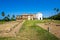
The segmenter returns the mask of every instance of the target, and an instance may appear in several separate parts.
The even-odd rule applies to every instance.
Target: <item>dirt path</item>
[[[12,22],[3,23],[5,24],[0,24],[0,31],[7,30],[8,30],[13,27],[20,22],[14,21],[10,21]]]
[[[57,37],[60,38],[60,24],[50,23],[52,24],[41,23],[40,24],[36,24],[46,30],[49,30],[49,32],[53,34]],[[49,26],[49,29],[48,28]]]
[[[11,29],[10,32],[6,33],[6,32],[1,34],[0,36],[3,37],[16,37],[16,33],[18,33],[20,29],[21,28],[23,23],[25,22],[23,21],[22,23],[20,20],[19,25],[18,23],[16,27]]]
[[[23,23],[25,22],[23,21],[24,22],[20,22],[17,26],[17,27],[13,29],[10,33],[15,33],[15,37],[17,32],[18,33],[20,29],[21,28]]]

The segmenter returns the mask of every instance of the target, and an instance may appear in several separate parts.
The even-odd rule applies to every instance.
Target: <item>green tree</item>
[[[15,15],[12,15],[11,21],[12,19],[12,21],[15,20]]]
[[[5,16],[3,20],[7,21],[11,21],[10,20],[6,15],[6,18]]]
[[[8,14],[9,15],[5,16],[3,20],[6,21],[10,21],[10,15]]]

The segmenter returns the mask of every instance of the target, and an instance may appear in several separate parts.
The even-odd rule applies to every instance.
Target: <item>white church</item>
[[[33,21],[34,19],[34,18],[38,20],[42,20],[43,18],[43,17],[42,13],[38,12],[37,14],[33,15],[33,18],[30,14],[28,17],[28,20],[31,20],[31,16]]]
[[[36,15],[36,17],[38,20],[42,20],[43,18],[43,17],[42,13],[38,12]]]

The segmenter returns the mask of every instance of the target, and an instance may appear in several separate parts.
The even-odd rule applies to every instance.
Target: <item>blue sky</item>
[[[3,10],[7,16],[8,14],[12,15],[14,14],[15,15],[19,15],[23,13],[27,13],[30,14],[31,13],[32,14],[36,14],[38,12],[42,12],[43,16],[46,17],[56,14],[53,9],[54,8],[59,8],[60,10],[60,0],[0,0],[0,18],[2,18],[1,13]]]

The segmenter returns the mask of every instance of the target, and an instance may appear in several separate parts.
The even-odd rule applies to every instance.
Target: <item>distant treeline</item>
[[[60,20],[60,13],[57,14],[50,17],[47,18],[49,19]]]
[[[4,11],[1,13],[1,16],[4,18],[0,19],[0,21],[15,21],[16,20],[15,15],[11,15],[13,16],[11,18],[9,14],[8,13],[7,17]]]
[[[56,20],[60,20],[60,9],[59,8],[55,8],[53,9],[56,13],[56,15],[51,16],[47,18],[43,18],[46,19],[51,19]]]

